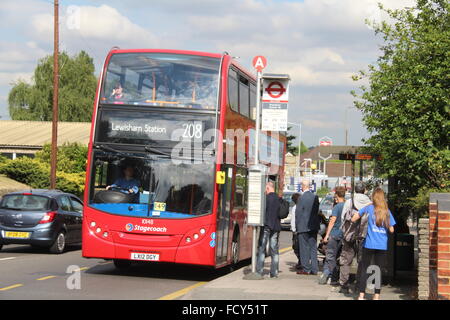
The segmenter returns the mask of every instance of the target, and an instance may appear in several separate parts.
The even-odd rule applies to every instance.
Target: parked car
[[[324,215],[327,220],[330,218],[332,211],[334,200],[334,195],[333,193],[329,193],[322,199],[319,205],[319,214],[320,212]]]
[[[330,193],[329,193],[320,201],[319,208],[319,213],[323,214],[328,221],[331,216],[333,207],[334,199],[334,192]],[[345,201],[346,200],[350,199],[351,195],[350,193],[346,193],[345,197]]]
[[[4,195],[0,203],[0,251],[3,245],[12,244],[28,244],[34,247],[47,247],[51,253],[59,254],[63,252],[67,245],[81,243],[81,234],[83,210],[83,203],[77,196],[56,190],[30,190],[32,191],[15,192]]]

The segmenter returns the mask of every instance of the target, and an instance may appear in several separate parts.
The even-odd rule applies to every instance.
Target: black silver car
[[[75,195],[55,190],[30,190],[28,191],[10,193],[4,196],[0,202],[0,251],[3,245],[12,244],[28,244],[34,247],[45,247],[49,249],[51,253],[59,254],[63,252],[67,245],[81,243],[81,236],[83,205],[82,201]]]

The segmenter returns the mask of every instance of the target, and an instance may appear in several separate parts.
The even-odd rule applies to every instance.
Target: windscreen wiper
[[[146,152],[153,153],[160,155],[166,156],[168,157],[172,156],[170,154],[163,152],[155,148],[149,146],[145,146],[144,148]]]
[[[155,155],[160,155],[165,156],[174,160],[188,160],[186,161],[199,160],[199,161],[204,160],[201,158],[197,158],[193,157],[193,158],[190,157],[174,156],[168,153],[163,152],[155,148],[149,146],[145,146],[144,148],[146,152],[153,153],[157,154]],[[211,155],[215,154],[213,153],[215,152],[211,152]]]
[[[144,157],[140,157],[133,155],[128,154],[105,145],[94,145],[94,148],[104,151],[114,153],[120,156],[128,158],[139,159],[144,159]]]
[[[94,148],[99,149],[105,151],[112,152],[116,153],[123,154],[122,152],[115,149],[111,147],[104,145],[94,145]]]

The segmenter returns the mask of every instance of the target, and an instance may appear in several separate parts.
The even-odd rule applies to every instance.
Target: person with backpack
[[[339,271],[337,263],[337,259],[339,254],[342,237],[343,235],[340,229],[341,220],[341,216],[345,200],[346,189],[342,186],[336,187],[334,198],[335,198],[335,202],[326,233],[322,241],[327,245],[325,261],[322,274],[319,279],[319,284],[326,284],[330,276],[332,285],[338,283]]]
[[[317,195],[310,191],[310,184],[308,180],[302,180],[302,186],[303,194],[298,198],[295,215],[296,230],[298,234],[300,255],[301,270],[296,271],[298,275],[317,275],[318,271],[317,248],[317,236],[320,224],[319,213],[319,203]]]
[[[379,300],[380,296],[382,280],[381,277],[382,273],[381,268],[384,264],[387,258],[388,242],[388,236],[387,232],[393,233],[396,222],[389,209],[388,208],[384,192],[381,188],[376,188],[372,195],[373,204],[372,204],[361,209],[358,214],[352,217],[352,222],[356,223],[359,220],[364,216],[367,216],[367,235],[363,243],[361,266],[361,272],[358,286],[359,288],[359,296],[358,300],[364,300],[369,270],[368,271],[369,266],[376,266],[380,272],[378,273],[380,277],[378,280],[379,288],[375,287],[375,291],[374,300]]]
[[[279,235],[281,230],[280,215],[284,215],[284,212],[280,212],[280,208],[283,203],[275,192],[275,185],[273,181],[269,181],[266,185],[266,208],[265,213],[264,226],[261,230],[261,233],[259,239],[259,244],[256,269],[257,273],[263,276],[264,262],[267,243],[269,244],[271,260],[270,275],[271,278],[277,278],[279,269]],[[289,203],[287,206],[287,213],[289,209]]]
[[[352,217],[361,209],[372,203],[370,199],[365,193],[366,189],[364,182],[359,181],[355,183],[353,196],[345,202],[343,208],[341,216],[341,229],[343,236],[342,240],[341,253],[339,257],[339,262],[340,266],[339,277],[340,293],[347,294],[349,293],[349,288],[350,268],[356,255],[358,264],[356,280],[360,272],[360,266],[362,245],[362,241],[365,235],[364,234],[364,221],[359,221],[355,223],[351,222]]]

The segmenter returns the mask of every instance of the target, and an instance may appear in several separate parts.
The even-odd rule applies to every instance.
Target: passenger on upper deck
[[[111,99],[116,101],[120,101],[124,100],[125,96],[123,92],[123,90],[122,86],[120,82],[117,82],[110,97]]]

